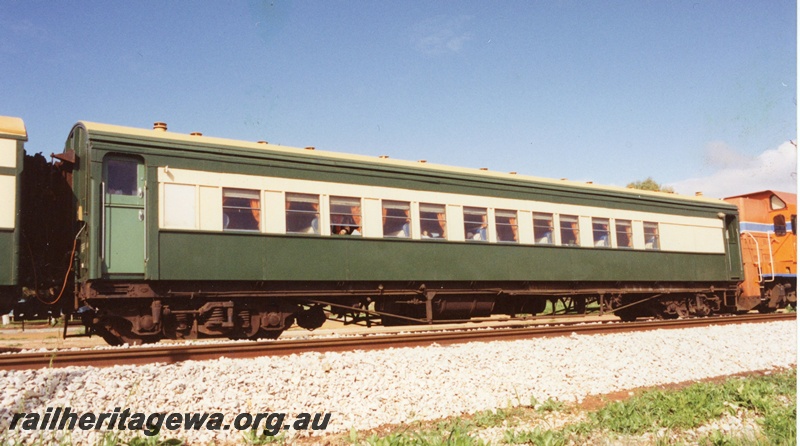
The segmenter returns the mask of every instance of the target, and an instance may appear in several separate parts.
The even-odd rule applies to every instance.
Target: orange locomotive
[[[744,279],[740,285],[740,296],[737,302],[737,309],[744,310],[756,308],[761,312],[772,312],[789,304],[796,305],[797,265],[797,198],[796,194],[766,190],[727,198],[724,200],[737,206],[739,210],[742,259],[744,271]]]

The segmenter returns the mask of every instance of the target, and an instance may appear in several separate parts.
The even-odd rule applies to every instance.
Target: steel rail
[[[315,351],[319,352],[386,349],[390,348],[428,346],[433,344],[444,345],[469,342],[480,342],[528,339],[536,337],[551,337],[575,334],[584,335],[603,334],[664,329],[675,329],[705,326],[796,320],[796,313],[775,313],[763,315],[724,316],[686,319],[627,322],[606,321],[602,322],[572,322],[521,328],[501,328],[487,329],[474,327],[435,332],[384,334],[359,334],[345,337],[292,340],[253,341],[237,343],[181,344],[121,348],[70,350],[60,350],[41,352],[9,353],[0,355],[0,369],[11,370],[34,369],[52,367],[84,366],[105,367],[120,365],[138,365],[158,363],[172,363],[190,360],[209,360],[223,358],[248,358],[264,356],[278,356]]]

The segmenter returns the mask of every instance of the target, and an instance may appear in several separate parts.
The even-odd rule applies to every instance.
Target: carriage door
[[[111,155],[104,157],[102,190],[103,210],[102,234],[103,248],[103,274],[144,274],[145,266],[145,170],[143,160],[137,157]]]

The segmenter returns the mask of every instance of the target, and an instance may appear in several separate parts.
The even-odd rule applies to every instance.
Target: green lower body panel
[[[159,234],[157,277],[148,279],[161,280],[368,281],[518,281],[724,282],[728,281],[727,260],[725,254],[703,254],[609,249],[446,242],[372,239],[344,237],[321,237],[185,232],[163,232]]]
[[[15,233],[12,231],[0,231],[0,287],[7,286],[16,285],[18,279],[17,275],[18,261],[18,247],[15,240]]]

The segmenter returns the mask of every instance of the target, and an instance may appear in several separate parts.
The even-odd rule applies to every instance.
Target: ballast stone
[[[368,351],[317,353],[250,359],[226,359],[104,368],[67,368],[30,371],[0,371],[0,432],[7,430],[14,412],[44,412],[47,407],[71,407],[73,412],[112,412],[116,406],[144,413],[167,412],[222,412],[230,422],[240,412],[287,412],[290,418],[300,412],[321,412],[332,413],[326,434],[463,414],[550,399],[568,402],[580,401],[587,396],[637,388],[796,365],[796,321],[598,335],[575,335],[566,337]],[[182,438],[194,443],[240,441],[241,431],[163,431],[160,438]],[[62,431],[24,431],[16,429],[12,435],[26,443],[66,438]],[[75,431],[65,433],[75,443],[96,443],[106,431]],[[123,439],[134,433],[116,431]],[[770,340],[756,344],[744,340]],[[289,435],[309,433],[289,431]]]

